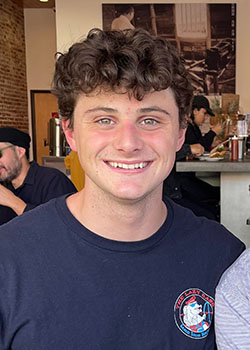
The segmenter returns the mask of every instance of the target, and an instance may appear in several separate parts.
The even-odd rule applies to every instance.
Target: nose
[[[142,137],[140,131],[136,125],[133,122],[129,121],[125,121],[117,128],[116,133],[114,140],[114,147],[121,152],[128,153],[128,154],[133,153],[140,150],[142,148],[143,144]]]

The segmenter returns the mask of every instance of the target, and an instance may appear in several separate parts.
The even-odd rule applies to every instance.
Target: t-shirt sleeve
[[[216,339],[218,350],[245,350],[250,349],[250,249],[246,250],[236,261],[223,275],[216,289],[215,302],[215,325]]]

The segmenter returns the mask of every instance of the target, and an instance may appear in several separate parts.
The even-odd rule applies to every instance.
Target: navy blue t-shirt
[[[222,273],[240,254],[244,249],[244,245],[221,225],[214,221],[194,216],[191,211],[167,200],[168,216],[161,228],[149,238],[138,242],[123,242],[106,239],[88,230],[78,222],[68,209],[63,195],[15,219],[0,228],[0,350],[172,350],[214,350],[215,346],[213,322],[215,288]]]
[[[26,177],[22,185],[16,189],[15,189],[10,182],[6,187],[11,191],[18,197],[22,199],[27,204],[24,211],[25,212],[30,210],[41,204],[45,203],[49,200],[68,193],[72,193],[77,191],[73,184],[67,176],[57,169],[38,165],[35,161],[32,161]],[[9,207],[0,205],[0,225],[9,221],[18,215]]]

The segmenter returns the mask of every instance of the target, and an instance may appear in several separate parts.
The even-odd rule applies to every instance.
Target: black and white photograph
[[[139,27],[143,28],[156,35],[168,39],[177,49],[179,53],[185,60],[187,68],[191,76],[195,94],[216,95],[227,93],[235,94],[235,74],[236,38],[236,4],[206,4],[202,3],[188,4],[120,4],[102,4],[103,22],[103,30],[124,30]]]

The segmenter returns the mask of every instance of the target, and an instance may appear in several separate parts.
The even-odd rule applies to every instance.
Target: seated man
[[[68,177],[58,170],[53,168],[39,166],[35,161],[29,163],[28,158],[30,143],[30,136],[22,131],[9,127],[2,127],[0,130],[0,224],[6,223],[18,215],[52,199],[61,195],[68,193],[76,192],[76,189]]]

